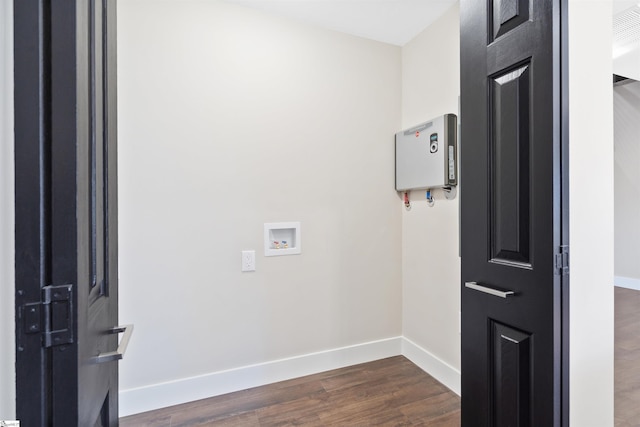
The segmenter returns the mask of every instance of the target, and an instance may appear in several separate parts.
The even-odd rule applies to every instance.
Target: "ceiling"
[[[616,0],[614,4],[613,29],[613,44],[612,48],[613,66],[613,73],[625,77],[636,80],[640,80],[640,3],[638,0],[634,1],[624,1]]]
[[[291,18],[334,30],[395,45],[402,46],[412,39],[433,22],[443,15],[457,0],[225,0],[226,2],[240,5]],[[618,52],[636,50],[640,52],[640,25],[636,25],[636,21],[640,24],[640,13],[636,16],[631,10],[640,11],[640,0],[613,0],[614,30],[614,55]],[[620,28],[624,29],[624,41],[620,35]],[[622,20],[624,26],[619,25]],[[629,36],[634,36],[633,41]]]
[[[639,4],[639,0],[614,0],[613,3],[613,14],[615,15],[623,11]]]
[[[433,22],[443,15],[451,6],[455,4],[457,0],[224,0],[227,2],[262,10],[266,12],[292,18],[334,30],[394,45],[402,46],[412,39]]]

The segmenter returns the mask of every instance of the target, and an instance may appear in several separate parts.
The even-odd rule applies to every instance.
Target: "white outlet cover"
[[[256,270],[255,250],[242,250],[242,267],[241,272],[251,272]]]

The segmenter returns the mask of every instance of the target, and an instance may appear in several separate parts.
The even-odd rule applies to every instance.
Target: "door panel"
[[[514,70],[491,79],[491,92],[489,112],[491,124],[491,165],[493,172],[490,187],[493,196],[491,202],[491,234],[492,260],[497,262],[502,261],[513,261],[523,263],[530,266],[530,210],[530,185],[529,166],[530,156],[529,133],[531,77],[530,64],[524,64]]]
[[[531,353],[533,345],[533,337],[528,333],[520,331],[491,320],[490,328],[492,340],[491,357],[493,362],[490,393],[490,397],[493,402],[492,416],[495,426],[529,426],[531,410],[531,377],[533,373],[531,363]]]
[[[529,20],[529,13],[531,6],[529,0],[493,0],[491,5],[493,13],[488,16],[492,19],[490,27],[493,29],[492,38],[488,41],[490,42],[503,35]]]
[[[32,335],[17,319],[18,341],[34,343],[27,348],[21,345],[17,352],[18,417],[28,426],[115,426],[118,422],[118,362],[97,358],[118,348],[118,335],[112,332],[118,321],[117,265],[116,72],[116,4],[114,0],[66,0],[25,2],[16,0],[15,16],[16,28],[31,28],[30,32],[16,32],[16,45],[33,43],[42,46],[37,59],[38,75],[16,80],[16,101],[35,87],[38,92],[37,100],[16,114],[16,146],[22,146],[21,134],[35,139],[16,155],[16,194],[23,194],[27,184],[37,178],[38,191],[23,196],[24,200],[16,201],[16,210],[38,218],[37,243],[24,248],[20,242],[34,231],[26,226],[16,231],[16,247],[22,250],[16,258],[16,266],[26,265],[33,256],[41,259],[42,271],[38,284],[25,281],[28,272],[17,273],[16,284],[18,290],[41,290],[53,285],[47,293],[51,301],[31,301],[31,307],[42,307],[43,319]],[[56,334],[53,339],[41,339],[35,332],[66,327],[70,322],[72,326],[65,334]],[[32,395],[42,394],[40,414],[35,418],[30,415]],[[23,128],[32,116],[37,116],[37,132],[29,135]],[[30,70],[34,65],[16,58],[16,70]],[[18,313],[24,313],[23,301],[16,299]],[[70,300],[64,300],[62,289],[69,289]],[[69,339],[55,341],[58,336]],[[38,366],[33,363],[37,354]]]
[[[462,426],[559,426],[562,422],[561,380],[563,357],[562,344],[563,286],[568,280],[556,266],[563,241],[563,222],[562,161],[562,71],[560,57],[562,0],[461,0],[461,131],[464,148],[461,164],[464,191],[461,195],[462,283]]]

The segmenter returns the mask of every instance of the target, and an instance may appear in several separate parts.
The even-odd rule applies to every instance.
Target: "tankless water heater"
[[[404,131],[398,132],[395,136],[396,158],[396,191],[404,191],[419,189],[428,189],[457,186],[457,116],[453,114],[445,114],[434,119],[420,124]]]

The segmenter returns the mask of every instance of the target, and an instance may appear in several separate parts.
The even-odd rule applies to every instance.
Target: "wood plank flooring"
[[[120,427],[237,426],[370,426],[375,425],[398,426],[425,426],[456,427],[460,425],[460,398],[404,357],[399,356],[291,380],[131,416],[120,419]]]
[[[240,426],[281,426],[294,425],[317,426],[367,426],[371,425],[456,427],[460,425],[460,398],[402,356],[373,362],[220,396],[123,418],[119,421],[121,427]],[[640,291],[615,287],[615,427],[640,427]]]
[[[615,287],[615,394],[614,409],[616,427],[640,427],[640,291]]]

